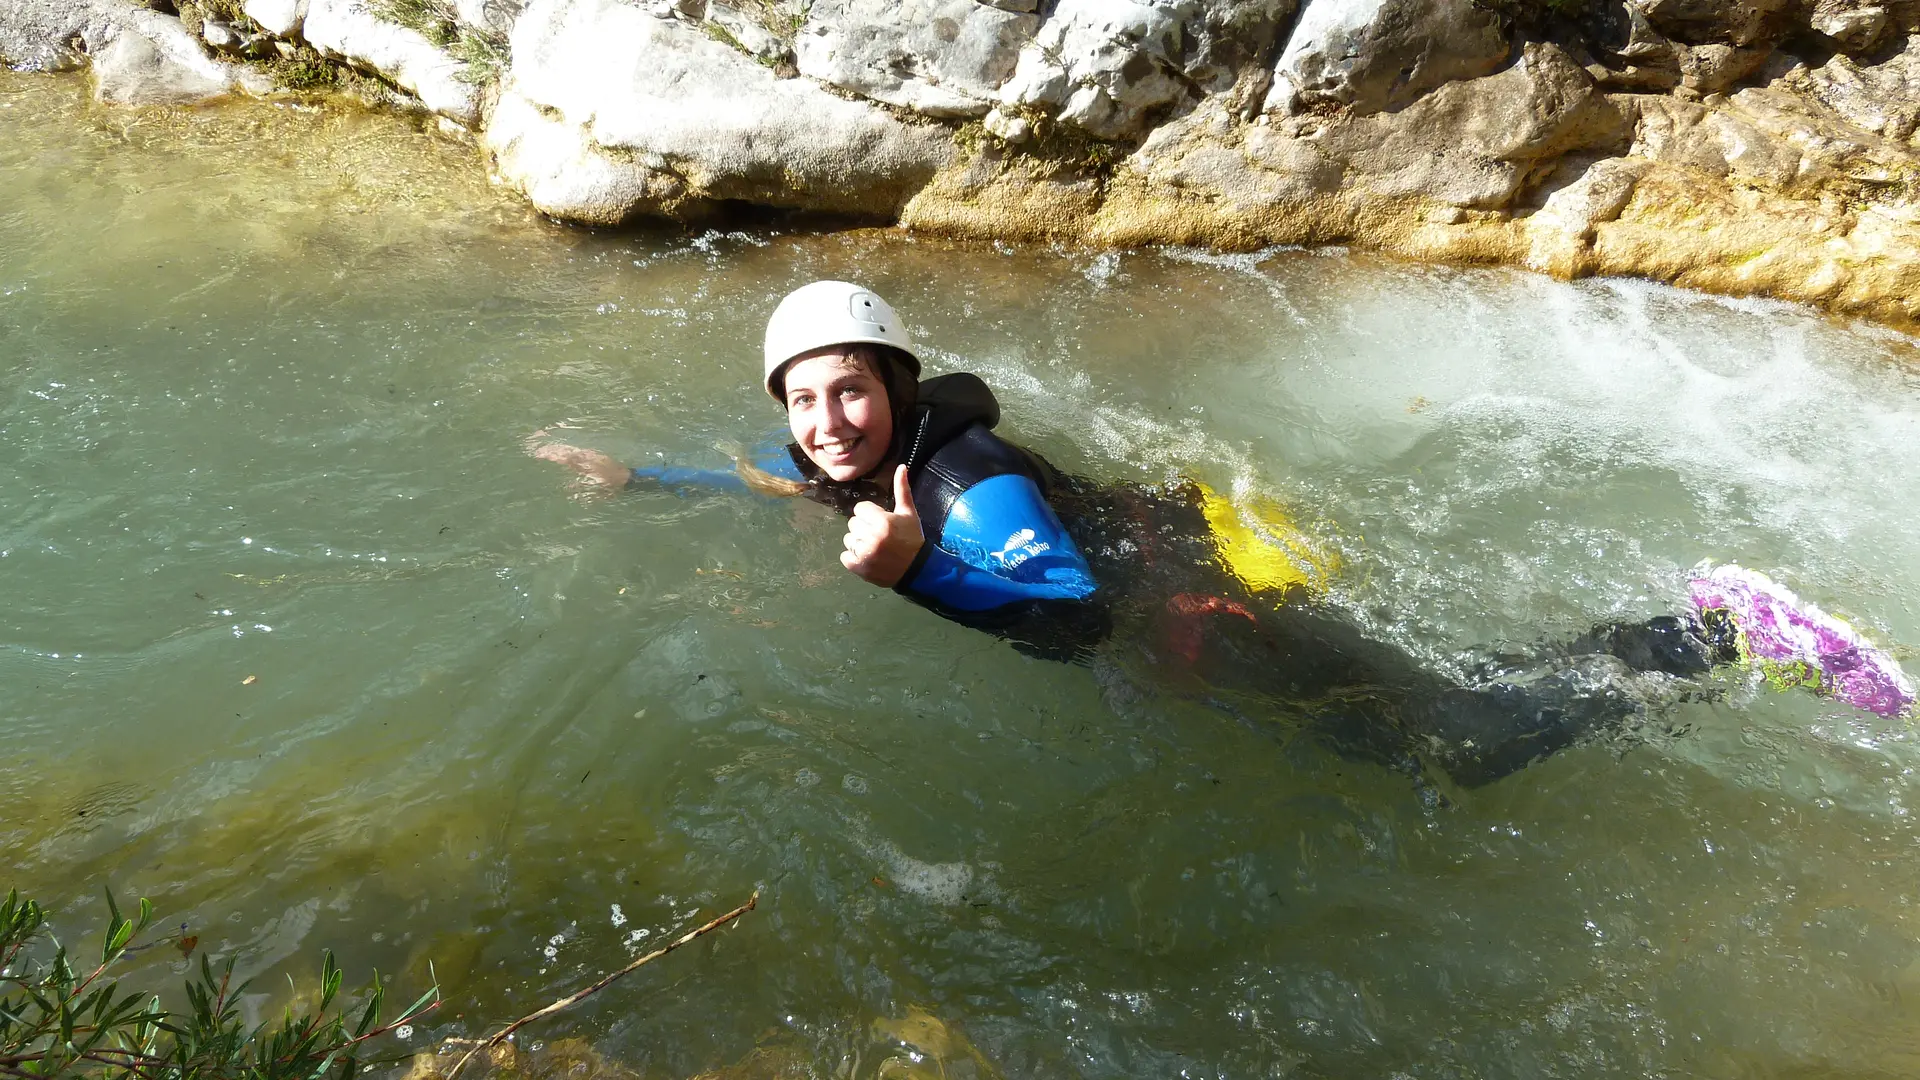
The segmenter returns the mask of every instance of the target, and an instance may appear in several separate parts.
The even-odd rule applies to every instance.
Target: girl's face
[[[846,482],[868,474],[880,465],[891,447],[894,423],[884,382],[861,363],[831,352],[794,361],[786,371],[784,393],[791,434],[803,451],[832,481]]]

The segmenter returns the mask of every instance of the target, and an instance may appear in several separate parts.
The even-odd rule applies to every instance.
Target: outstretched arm
[[[649,465],[630,468],[603,452],[562,443],[538,444],[537,440],[547,434],[543,430],[530,437],[527,445],[535,458],[567,466],[578,474],[585,484],[614,492],[641,483],[654,483],[679,495],[688,495],[703,491],[747,491],[748,487],[737,470],[687,467],[675,465]],[[790,458],[782,449],[760,455],[759,467],[775,475],[799,479]]]
[[[534,446],[532,453],[535,458],[563,465],[578,473],[585,482],[617,490],[630,481],[630,470],[603,452],[561,443]]]

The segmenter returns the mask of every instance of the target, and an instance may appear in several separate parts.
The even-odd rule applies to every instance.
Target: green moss
[[[799,4],[783,3],[778,0],[740,0],[735,6],[761,27],[790,47],[794,43],[811,7],[811,0]]]
[[[450,0],[373,0],[371,9],[377,17],[413,30],[466,66],[458,77],[469,84],[485,85],[497,81],[507,62],[508,50],[506,38],[497,33],[476,30],[461,23]]]
[[[462,81],[477,85],[486,85],[496,82],[506,67],[509,55],[505,39],[497,35],[481,34],[462,27],[458,37],[449,49],[449,54],[467,66],[457,77]]]
[[[1010,143],[991,132],[980,121],[971,121],[960,126],[953,134],[954,144],[964,153],[973,157],[989,147],[1011,156],[1022,156],[1065,166],[1081,171],[1105,175],[1120,157],[1123,148],[1117,144],[1096,138],[1075,125],[1062,123],[1045,111],[1027,106],[1017,106],[1007,109],[1030,124],[1032,135],[1022,143]]]
[[[371,6],[372,12],[378,17],[416,31],[440,48],[447,48],[460,39],[460,26],[454,7],[446,0],[376,0]]]
[[[753,55],[751,51],[730,31],[718,23],[710,21],[704,21],[701,25],[706,34],[714,40],[748,55]]]
[[[292,56],[267,64],[279,84],[286,89],[298,92],[323,92],[339,89],[342,80],[340,69],[334,64],[310,49],[302,47]]]

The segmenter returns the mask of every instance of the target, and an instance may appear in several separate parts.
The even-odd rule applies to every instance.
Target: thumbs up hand
[[[894,510],[887,511],[874,502],[861,502],[855,508],[846,533],[841,560],[845,567],[868,582],[890,588],[898,583],[926,542],[912,498],[906,465],[900,465],[894,473]]]

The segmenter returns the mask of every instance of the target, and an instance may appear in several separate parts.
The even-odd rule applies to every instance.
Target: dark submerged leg
[[[1369,638],[1335,612],[1312,605],[1291,604],[1247,618],[1207,618],[1192,673],[1213,686],[1253,691],[1305,716],[1311,733],[1342,755],[1417,773],[1420,760],[1438,764],[1456,783],[1473,788],[1501,779],[1598,731],[1640,717],[1668,683],[1662,676],[1687,677],[1704,673],[1724,655],[1711,641],[1714,632],[1689,619],[1665,617],[1640,624],[1603,626],[1575,640],[1554,659],[1469,684],[1435,674],[1403,650]]]

